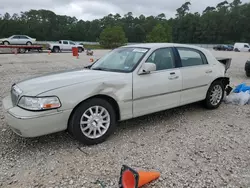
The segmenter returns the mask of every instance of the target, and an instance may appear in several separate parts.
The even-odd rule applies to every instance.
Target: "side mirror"
[[[156,65],[153,63],[145,62],[147,63],[144,63],[139,73],[140,75],[143,74],[149,74],[151,72],[156,70]]]

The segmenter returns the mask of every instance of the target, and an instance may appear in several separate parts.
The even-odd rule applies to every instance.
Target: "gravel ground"
[[[199,104],[193,104],[138,118],[120,123],[116,133],[101,145],[87,147],[70,138],[68,134],[64,132],[32,139],[22,138],[14,134],[7,126],[3,115],[2,98],[8,94],[11,84],[16,81],[33,76],[55,71],[80,67],[89,63],[89,57],[82,53],[78,60],[68,53],[50,55],[46,54],[18,55],[0,55],[0,163],[0,187],[9,188],[29,188],[34,187],[45,188],[99,188],[106,187],[117,188],[121,166],[125,164],[135,169],[156,170],[161,173],[161,178],[147,186],[156,188],[175,187],[250,187],[250,110],[249,105],[243,106],[237,106],[222,104],[219,109],[211,111],[206,110]],[[216,56],[233,58],[232,66],[228,73],[231,77],[233,85],[245,82],[250,84],[250,80],[245,76],[244,65],[250,54],[246,53],[226,52],[213,52]],[[95,58],[103,55],[108,51],[100,50],[95,52]]]

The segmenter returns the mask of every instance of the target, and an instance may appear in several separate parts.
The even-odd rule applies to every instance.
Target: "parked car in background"
[[[77,43],[70,40],[60,40],[56,43],[47,43],[47,48],[53,52],[58,53],[58,52],[67,51],[72,51],[73,46],[74,47],[78,48],[78,52],[80,53],[84,51],[84,46],[80,44],[77,44]]]
[[[227,45],[226,51],[233,51],[234,47],[233,45]]]
[[[231,45],[218,45],[213,47],[214,50],[223,51],[232,51],[233,50],[233,46]]]
[[[246,76],[249,77],[250,77],[250,60],[248,60],[245,64],[245,68]]]
[[[14,35],[12,36],[8,37],[10,38],[4,38],[0,39],[0,43],[2,43],[4,45],[31,45],[36,43],[36,39],[34,38],[32,38],[26,35]]]
[[[250,52],[250,45],[247,43],[235,43],[234,46],[234,51],[239,52]]]
[[[218,50],[219,51],[223,50],[224,52],[225,48],[225,45],[217,45],[213,47],[214,50]]]
[[[207,109],[215,109],[219,107],[224,97],[225,89],[229,83],[229,79],[226,75],[226,71],[230,66],[231,58],[220,58],[216,59],[209,50],[194,46],[168,43],[148,43],[144,44],[131,45],[120,47],[113,50],[84,69],[52,74],[22,81],[12,85],[10,95],[3,99],[3,105],[6,112],[5,115],[7,122],[15,133],[24,137],[35,137],[66,130],[78,140],[89,145],[101,143],[105,140],[114,132],[117,122],[188,104],[200,101],[202,101]]]

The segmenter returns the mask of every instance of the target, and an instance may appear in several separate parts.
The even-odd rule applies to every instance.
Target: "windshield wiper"
[[[107,70],[109,69],[98,67],[97,68],[93,68],[90,70]]]

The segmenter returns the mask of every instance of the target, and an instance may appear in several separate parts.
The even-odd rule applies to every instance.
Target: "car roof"
[[[194,45],[183,44],[177,43],[141,43],[137,44],[132,44],[124,46],[121,47],[130,47],[145,48],[152,48],[156,49],[157,48],[172,47],[184,47],[196,49],[200,50],[204,50],[205,49]]]
[[[10,35],[13,36],[23,36],[30,37],[27,35],[18,34],[14,35]]]

